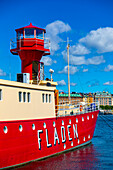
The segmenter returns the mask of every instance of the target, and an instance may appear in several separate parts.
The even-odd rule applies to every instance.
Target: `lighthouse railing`
[[[25,38],[24,36],[21,36],[18,38],[19,37],[13,38],[10,40],[10,49],[15,49],[23,47],[23,41],[25,43],[30,42],[28,46],[29,48],[30,46],[31,41],[34,45],[34,46],[38,47],[37,46],[41,44],[42,45],[43,43],[44,47],[44,48],[49,49],[50,49],[50,42],[49,38],[46,38],[42,39],[44,38],[37,36],[39,37],[31,38],[27,37]]]

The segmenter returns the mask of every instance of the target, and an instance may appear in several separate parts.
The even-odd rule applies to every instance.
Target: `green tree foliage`
[[[100,108],[103,110],[113,110],[113,106],[105,105],[106,106],[100,105]]]

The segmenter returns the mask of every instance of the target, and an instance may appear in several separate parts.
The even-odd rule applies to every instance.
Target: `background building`
[[[83,102],[88,103],[93,103],[94,101],[94,95],[91,93],[86,93],[82,94],[83,96]]]
[[[112,94],[108,92],[102,91],[104,92],[99,92],[95,93],[94,99],[95,97],[95,102],[99,102],[99,105],[105,105],[103,106],[107,105],[111,106],[112,104]]]
[[[70,96],[72,103],[78,104],[77,103],[83,102],[83,96],[79,93],[73,93],[75,94],[70,94]],[[65,93],[63,94],[59,94],[59,102],[60,104],[64,104],[65,102],[68,103],[69,103],[68,96],[69,95]]]

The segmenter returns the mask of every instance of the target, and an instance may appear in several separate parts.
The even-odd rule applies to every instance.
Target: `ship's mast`
[[[67,52],[68,64],[68,99],[70,104],[70,81],[69,68],[69,46],[70,48],[69,42],[69,38],[67,36]]]

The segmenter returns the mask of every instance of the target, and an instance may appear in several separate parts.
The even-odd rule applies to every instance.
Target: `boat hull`
[[[59,153],[88,144],[91,140],[93,136],[97,118],[99,111],[95,111],[93,112],[77,115],[68,116],[62,117],[43,119],[30,120],[8,121],[1,121],[0,124],[0,168],[4,168],[14,166],[32,161],[45,158],[55,154]]]

